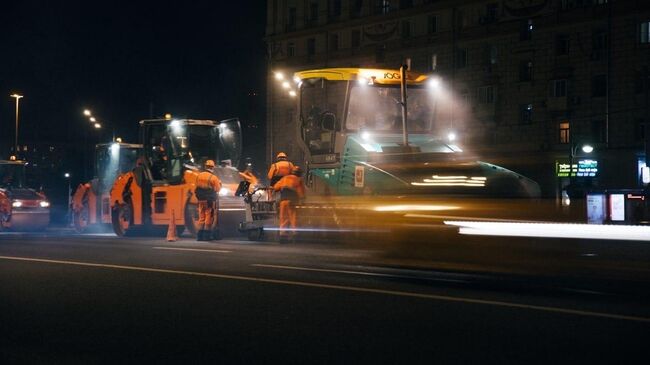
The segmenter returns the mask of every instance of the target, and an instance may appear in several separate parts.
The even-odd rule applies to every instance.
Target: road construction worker
[[[288,161],[286,153],[282,152],[279,152],[276,157],[276,162],[272,164],[267,175],[271,187],[273,187],[282,177],[290,175],[294,166],[290,161]]]
[[[216,163],[211,160],[207,160],[204,165],[206,169],[199,173],[197,177],[195,193],[198,201],[198,208],[199,216],[197,238],[198,241],[216,240],[220,239],[218,224],[218,194],[222,186],[221,182],[217,176],[212,173]]]
[[[274,185],[274,190],[280,192],[279,218],[280,222],[280,241],[285,242],[293,239],[295,235],[296,223],[297,223],[296,206],[305,196],[305,187],[302,178],[302,171],[300,167],[294,166],[291,174],[283,177]]]

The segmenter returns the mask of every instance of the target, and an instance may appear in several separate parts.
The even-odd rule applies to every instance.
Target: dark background
[[[264,34],[266,6],[263,0],[245,0],[236,2],[208,1],[176,2],[170,5],[164,2],[105,2],[97,3],[29,1],[3,3],[0,17],[0,158],[7,158],[13,145],[15,128],[15,100],[8,95],[15,92],[25,96],[20,101],[19,146],[28,145],[29,151],[24,157],[42,161],[40,171],[31,170],[33,175],[51,175],[44,189],[55,189],[56,185],[67,184],[62,178],[63,172],[71,172],[73,186],[92,177],[91,163],[94,143],[111,141],[113,133],[127,142],[137,142],[137,121],[170,113],[175,117],[222,120],[232,117],[240,117],[244,134],[244,156],[262,164],[264,160],[264,79],[266,58],[263,38]],[[90,109],[104,127],[96,131],[82,114],[84,108]]]

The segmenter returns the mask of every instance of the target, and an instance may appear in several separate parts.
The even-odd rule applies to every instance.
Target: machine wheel
[[[256,229],[248,230],[247,233],[248,240],[253,241],[258,241],[263,237],[263,233],[264,233],[262,228],[258,228]]]
[[[118,236],[122,236],[126,235],[128,230],[132,227],[133,221],[133,209],[130,203],[121,204],[114,208],[112,212],[112,223],[114,232]]]
[[[82,209],[78,212],[74,212],[73,215],[74,224],[75,230],[79,233],[83,233],[88,229],[89,219],[89,209],[87,201],[83,203]]]
[[[195,203],[193,203],[188,199],[185,205],[184,214],[185,227],[192,237],[196,237],[197,231],[198,231],[197,227],[198,217],[198,205]]]

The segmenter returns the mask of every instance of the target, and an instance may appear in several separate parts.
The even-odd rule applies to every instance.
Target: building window
[[[312,24],[316,24],[318,21],[318,3],[316,2],[312,2],[309,4],[308,23]]]
[[[363,4],[363,0],[352,0],[350,6],[350,17],[352,18],[356,18],[361,16],[362,14]]]
[[[530,60],[523,60],[525,61],[520,61],[519,70],[519,81],[522,82],[528,82],[532,80],[533,68],[533,62]]]
[[[338,34],[333,33],[329,35],[329,50],[332,51],[337,51],[339,48],[339,38]]]
[[[412,30],[411,32],[412,25],[411,21],[407,20],[405,20],[401,22],[401,32],[402,38],[410,38],[412,34]]]
[[[607,93],[607,80],[606,75],[597,75],[592,78],[592,97],[605,97]]]
[[[601,143],[605,141],[605,122],[602,120],[596,120],[591,122],[591,136],[593,141],[599,143]]]
[[[530,40],[532,37],[532,35],[534,27],[533,20],[529,19],[522,22],[520,33],[520,40],[524,41],[526,40]]]
[[[433,54],[430,56],[429,71],[436,71],[437,67],[437,54]]]
[[[567,121],[563,121],[559,123],[559,143],[562,144],[566,144],[570,143],[570,123]]]
[[[552,80],[550,83],[550,87],[549,94],[551,97],[566,97],[567,95],[567,80],[565,79],[560,79],[556,80]]]
[[[400,0],[400,9],[407,9],[412,7],[413,5],[413,0]]]
[[[390,8],[391,8],[389,0],[382,0],[381,3],[381,12],[382,14],[386,14],[390,12]]]
[[[456,67],[459,68],[465,68],[467,65],[467,50],[465,49],[457,49],[456,52]]]
[[[341,14],[341,0],[330,0],[328,5],[328,17],[331,18],[338,18]]]
[[[523,104],[521,105],[520,106],[520,123],[524,124],[531,123],[532,121],[532,117],[533,105],[531,104]]]
[[[640,43],[642,43],[646,44],[650,43],[650,21],[645,21],[640,24],[639,31],[640,29],[639,37]]]
[[[351,45],[353,48],[357,48],[360,47],[361,43],[361,34],[360,30],[352,30],[351,35]]]
[[[427,19],[427,34],[433,34],[437,32],[437,16],[435,15],[429,15]]]
[[[479,87],[477,92],[478,96],[478,100],[479,104],[493,104],[495,100],[494,97],[494,87],[490,85],[490,86]]]
[[[561,34],[556,36],[555,48],[556,50],[556,55],[568,55],[569,53],[570,40],[569,35],[563,34]]]
[[[295,56],[295,43],[293,42],[288,42],[287,45],[287,55],[288,57],[292,57]]]
[[[604,30],[600,29],[598,30],[594,30],[592,36],[592,50],[596,51],[600,51],[606,49],[607,45],[607,32]]]
[[[494,65],[497,63],[498,59],[498,50],[496,45],[487,45],[485,48],[485,63],[488,65]]]
[[[316,43],[315,38],[309,38],[307,41],[307,55],[309,55],[310,56],[315,54],[316,52]]]
[[[491,3],[486,5],[486,13],[484,18],[482,19],[484,24],[486,24],[493,23],[497,21],[498,13],[498,3]]]
[[[291,7],[289,8],[288,9],[287,22],[286,27],[286,31],[294,31],[296,28],[296,22],[297,16],[296,9],[295,7]]]
[[[389,13],[391,9],[391,5],[389,0],[375,0],[374,5],[374,14],[387,14]]]

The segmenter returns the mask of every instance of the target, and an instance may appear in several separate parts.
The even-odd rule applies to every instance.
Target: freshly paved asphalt
[[[70,235],[51,232],[43,235],[5,234],[0,236],[0,363],[143,363],[147,362],[294,363],[575,363],[647,363],[649,359],[650,311],[646,270],[639,260],[647,258],[645,245],[630,245],[613,249],[604,243],[566,245],[545,241],[522,246],[510,241],[482,241],[482,254],[461,254],[471,243],[463,238],[433,251],[416,247],[411,255],[394,255],[396,248],[339,242],[255,243],[239,240],[201,243],[185,238],[175,243],[153,238],[119,238],[108,235]],[[542,243],[551,251],[527,272],[525,262],[533,263]]]

